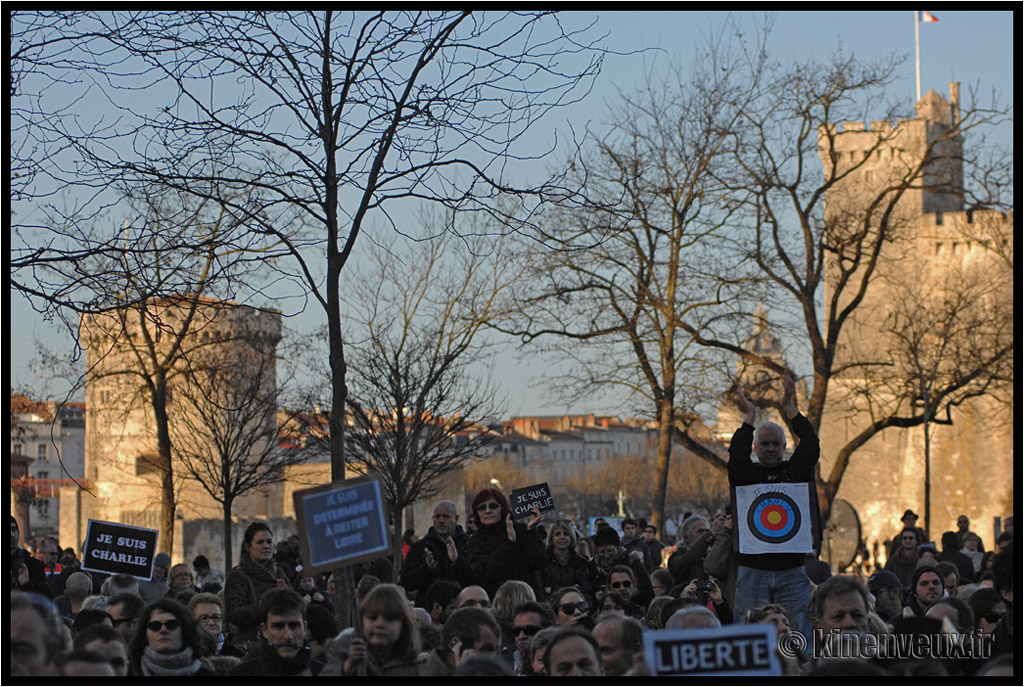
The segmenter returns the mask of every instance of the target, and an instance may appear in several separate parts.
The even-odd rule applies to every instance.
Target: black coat
[[[258,657],[240,663],[227,671],[226,675],[231,676],[253,677],[274,676],[316,676],[324,668],[324,663],[311,658],[311,652],[308,646],[291,659],[282,659],[273,648],[269,646],[266,640],[262,639],[260,643],[260,649]]]
[[[539,584],[538,574],[545,562],[544,546],[537,529],[527,529],[526,525],[517,521],[514,525],[516,539],[514,543],[508,539],[506,522],[502,520],[492,525],[479,527],[469,540],[468,548],[471,570],[471,583],[482,587],[492,599],[498,588],[507,580],[514,579],[529,583],[537,593]]]
[[[400,574],[400,585],[408,591],[416,591],[415,605],[424,609],[426,592],[436,580],[453,580],[462,587],[471,585],[472,573],[468,548],[469,538],[459,525],[452,536],[458,556],[454,564],[449,559],[445,543],[432,526],[428,531],[427,535],[413,544],[406,555]],[[425,553],[429,550],[437,566],[433,570],[426,564]]]
[[[596,568],[593,563],[574,551],[570,551],[570,557],[566,563],[560,562],[555,555],[553,548],[549,547],[546,552],[545,564],[541,571],[542,584],[546,596],[564,587],[575,585],[579,587],[587,597],[593,600],[596,591],[593,587],[593,581],[596,576]]]
[[[729,449],[728,474],[730,487],[769,483],[808,483],[810,487],[811,508],[817,513],[817,497],[814,469],[820,457],[820,446],[818,438],[812,425],[801,413],[791,420],[792,429],[800,442],[791,457],[774,466],[769,466],[754,462],[751,457],[755,428],[746,422],[733,434]],[[804,565],[804,553],[754,554],[737,553],[737,560],[740,565],[765,570],[786,570]],[[816,528],[814,533],[816,549],[820,547],[820,529]]]
[[[667,567],[673,578],[677,584],[688,584],[692,579],[702,580],[706,578],[704,571],[704,560],[717,535],[709,531],[701,537],[688,549],[682,545],[678,546],[669,558]]]
[[[249,559],[245,564],[241,563],[230,571],[225,581],[224,596],[226,611],[226,620],[241,634],[255,635],[261,619],[259,604],[264,593],[271,589],[276,588],[278,579],[287,582],[286,573],[275,565],[258,575],[251,575],[246,571],[257,565]]]
[[[22,591],[36,593],[51,599],[51,591],[47,582],[44,564],[30,555],[27,551],[19,546],[12,552],[11,579],[11,587]],[[17,581],[18,573],[21,565],[25,565],[28,572],[28,579],[24,585],[18,585]]]

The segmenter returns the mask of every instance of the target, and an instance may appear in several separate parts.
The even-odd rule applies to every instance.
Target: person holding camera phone
[[[731,624],[733,620],[732,608],[725,598],[717,582],[712,576],[706,579],[693,579],[683,590],[681,597],[692,596],[700,600],[701,604],[714,612],[723,625]]]

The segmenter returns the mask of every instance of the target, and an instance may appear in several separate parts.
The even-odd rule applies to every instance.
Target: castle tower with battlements
[[[191,372],[204,365],[242,365],[268,389],[276,388],[276,347],[281,337],[281,315],[277,312],[191,295],[156,299],[83,317],[80,328],[87,365],[86,387],[85,476],[90,488],[88,492],[71,489],[61,491],[61,538],[80,543],[88,520],[93,519],[158,529],[161,497],[157,425],[151,399],[158,376],[166,378],[166,410],[173,428],[176,414],[195,411],[184,396]],[[176,531],[191,521],[222,520],[222,509],[198,482],[190,479],[175,465]],[[284,516],[278,504],[284,499],[256,492],[238,500],[233,512],[238,518]],[[176,535],[173,555],[175,562],[195,554],[187,547],[193,538]],[[212,544],[201,552],[215,555],[219,549]],[[266,421],[276,425],[275,413],[270,412]]]
[[[844,328],[835,367],[844,371],[831,382],[829,403],[821,424],[822,473],[828,475],[839,449],[902,401],[899,415],[911,415],[927,394],[908,402],[907,385],[932,375],[938,382],[954,373],[958,356],[982,357],[984,350],[968,351],[969,346],[993,346],[1012,341],[1012,256],[1013,214],[964,207],[963,139],[961,135],[958,84],[953,83],[949,100],[930,90],[917,105],[917,118],[896,122],[849,122],[824,128],[818,134],[826,178],[835,174],[835,183],[826,196],[826,221],[839,247],[826,271],[825,299],[830,299],[836,280],[869,268],[867,256],[844,250],[843,238],[886,231],[869,286]],[[1013,450],[1012,386],[1007,385],[966,400],[929,424],[931,492],[930,539],[938,541],[944,531],[955,530],[957,515],[966,514],[988,548],[993,545],[993,520],[1013,513]],[[868,545],[891,537],[900,528],[900,516],[907,507],[923,516],[925,503],[924,428],[886,428],[854,452],[837,497],[847,500],[857,509]],[[965,325],[947,330],[954,307]]]

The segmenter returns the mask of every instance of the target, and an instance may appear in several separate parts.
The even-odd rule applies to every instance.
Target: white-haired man
[[[782,380],[784,390],[781,407],[800,443],[788,461],[785,454],[786,442],[785,431],[778,424],[767,422],[754,429],[756,409],[740,388],[737,394],[738,405],[745,414],[745,422],[734,434],[730,443],[728,471],[730,487],[772,483],[808,483],[813,507],[817,507],[814,498],[814,468],[820,456],[820,448],[817,436],[810,422],[797,409],[794,403],[794,384],[792,379],[784,376]],[[735,601],[735,614],[740,618],[748,611],[769,602],[784,605],[796,620],[797,628],[809,638],[811,629],[810,618],[811,591],[804,565],[804,553],[737,553],[738,566]],[[751,443],[758,459],[756,463],[751,459]]]

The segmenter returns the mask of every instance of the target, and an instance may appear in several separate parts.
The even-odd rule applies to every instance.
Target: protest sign
[[[532,509],[536,508],[542,513],[554,510],[553,497],[546,482],[532,486],[514,490],[510,496],[510,503],[514,520],[532,516]]]
[[[150,580],[152,576],[153,560],[156,554],[157,530],[89,519],[83,551],[82,569],[86,571],[105,573],[112,575],[125,574],[144,580]]]
[[[305,572],[321,572],[388,555],[391,551],[391,540],[385,512],[385,501],[380,482],[371,475],[295,492],[294,502]]]
[[[746,554],[813,553],[815,549],[814,532],[816,509],[812,508],[810,485],[806,483],[766,483],[735,487],[733,491],[737,516],[734,520],[739,552]]]
[[[644,633],[645,660],[655,676],[704,675],[727,676],[778,676],[782,674],[780,662],[776,653],[777,642],[775,627],[770,625],[751,624],[687,630],[669,630]]]

